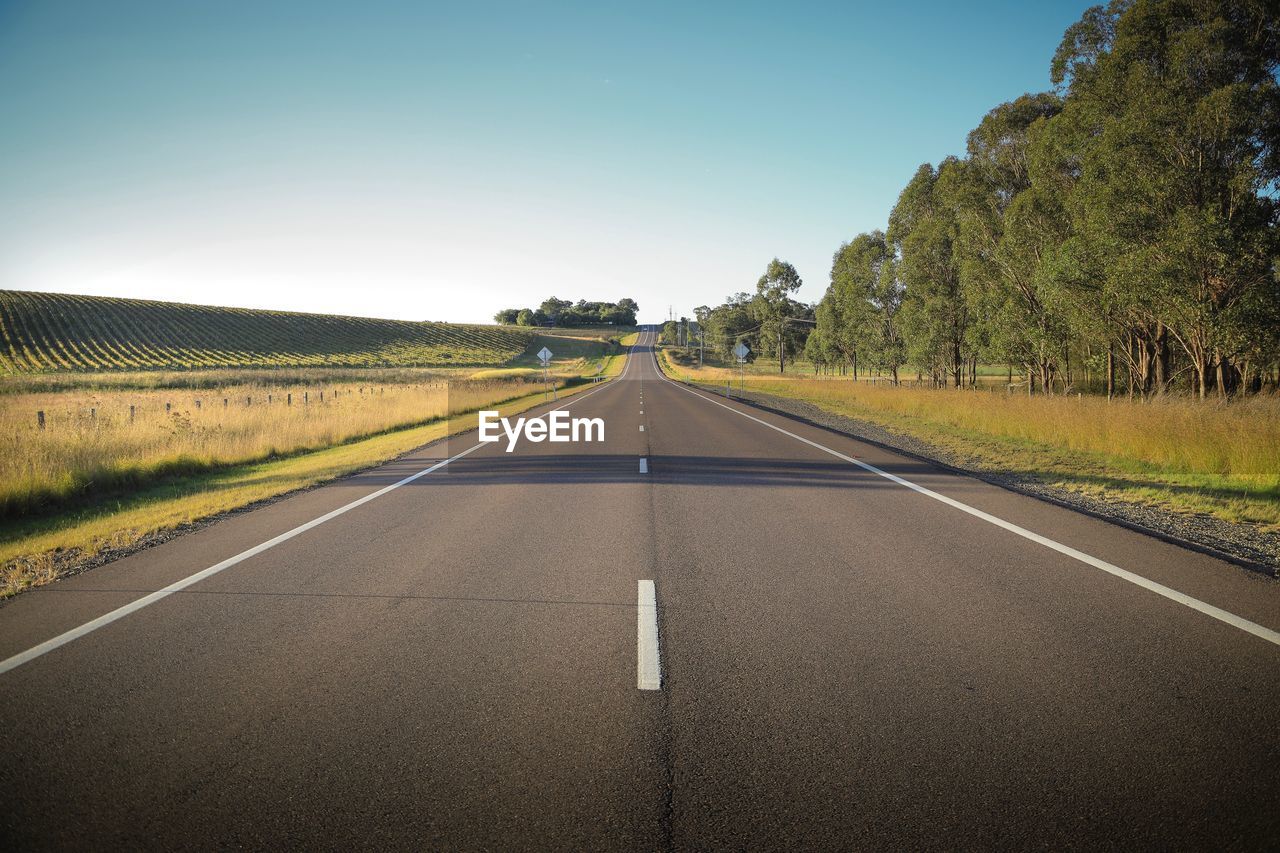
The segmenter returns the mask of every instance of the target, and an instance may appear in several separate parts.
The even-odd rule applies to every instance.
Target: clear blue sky
[[[1026,92],[1046,89],[1051,52],[1087,2],[887,3],[560,4],[508,3],[132,2],[0,1],[0,286],[415,319],[486,321],[499,307],[535,304],[544,298],[637,299],[647,322],[750,288],[774,255],[795,263],[805,282],[800,298],[817,301],[826,287],[832,251],[859,231],[882,227],[898,192],[919,164],[962,152],[966,134],[989,108]]]

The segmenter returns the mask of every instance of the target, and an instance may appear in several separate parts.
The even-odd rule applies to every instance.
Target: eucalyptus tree
[[[1240,364],[1258,356],[1254,345],[1268,324],[1276,323],[1277,186],[1280,181],[1280,18],[1265,0],[1198,0],[1125,2],[1092,8],[1068,30],[1052,62],[1052,80],[1066,93],[1067,107],[1052,131],[1062,136],[1073,183],[1068,199],[1075,236],[1068,246],[1072,266],[1100,279],[1101,306],[1117,306],[1144,335],[1132,373],[1152,361],[1159,386],[1167,380],[1168,355],[1159,342],[1167,334],[1184,351],[1201,397],[1216,387],[1221,394],[1233,392],[1246,370]]]
[[[860,354],[865,365],[875,363],[881,338],[875,298],[883,267],[888,259],[888,250],[884,233],[878,230],[857,235],[854,239],[841,245],[833,257],[828,294],[823,300],[829,307],[825,320],[821,303],[816,318],[821,327],[827,322],[832,330],[833,345],[849,361],[855,379],[858,375]]]
[[[841,353],[834,345],[830,332],[830,327],[817,327],[809,335],[806,340],[803,352],[805,357],[814,367],[816,372],[823,373],[839,370],[843,374],[845,363]],[[819,309],[819,315],[823,312],[820,304]]]
[[[834,285],[829,285],[824,295],[815,308],[815,328],[806,343],[805,354],[812,362],[830,368],[838,368],[842,375],[847,367],[856,364],[856,349],[848,344],[852,337],[845,325],[841,309],[835,297]]]
[[[769,264],[765,272],[758,280],[756,286],[756,295],[751,304],[754,315],[760,325],[759,343],[762,351],[776,348],[780,373],[784,372],[789,339],[785,323],[794,312],[798,304],[790,296],[802,286],[802,281],[794,266],[775,257]]]
[[[754,352],[759,347],[754,333],[759,324],[754,320],[751,310],[751,295],[743,292],[729,296],[724,303],[711,309],[704,319],[699,320],[705,324],[705,345],[723,359],[732,358],[732,350],[740,342],[747,342]]]
[[[959,229],[956,210],[943,195],[946,184],[942,177],[960,166],[957,158],[946,158],[936,171],[930,164],[922,164],[901,194],[890,216],[886,239],[894,248],[899,258],[898,269],[905,291],[902,308],[902,325],[909,361],[930,372],[935,384],[945,385],[948,373],[959,388],[972,360],[969,333],[971,314],[961,283],[960,262],[955,251]]]
[[[901,311],[905,294],[905,287],[899,273],[900,261],[888,250],[871,296],[871,303],[874,309],[873,320],[874,337],[872,346],[874,362],[881,371],[890,373],[895,386],[900,383],[899,371],[907,361],[907,346],[902,325]]]
[[[1047,279],[1037,271],[1036,248],[1020,245],[1020,241],[1038,232],[1042,238],[1046,234],[1030,213],[1044,210],[1043,198],[1035,204],[1024,202],[1012,220],[1009,213],[1019,198],[1032,187],[1029,147],[1033,128],[1040,127],[1061,110],[1061,100],[1052,93],[1027,94],[992,109],[967,138],[967,159],[951,163],[938,177],[936,193],[955,219],[953,262],[957,268],[959,288],[967,307],[964,346],[974,353],[981,347],[986,357],[1022,365],[1028,376],[1028,390],[1033,390],[1037,381],[1048,390],[1045,380],[1054,374],[1056,360],[1051,352],[1056,342],[1050,332],[1061,320],[1048,314],[1053,308],[1040,292]],[[1012,221],[1018,222],[1019,235],[1010,239],[1007,232]]]
[[[1049,188],[1034,184],[1014,197],[1004,216],[1004,232],[993,257],[1001,273],[996,286],[988,295],[995,320],[991,332],[996,347],[1019,358],[1029,371],[1028,391],[1033,393],[1037,384],[1047,394],[1051,394],[1069,351],[1072,305],[1060,271],[1062,248],[1069,232],[1068,218],[1059,197]]]
[[[885,232],[865,233],[840,246],[833,258],[830,285],[813,315],[816,325],[803,350],[816,365],[872,365],[895,376],[908,360],[942,381],[974,380],[978,358],[1024,367],[1029,392],[1071,387],[1073,362],[1106,372],[1109,395],[1119,366],[1125,370],[1132,393],[1160,392],[1185,377],[1201,396],[1280,383],[1280,22],[1274,0],[1117,0],[1088,10],[1067,30],[1050,67],[1055,91],[1025,95],[993,108],[967,137],[966,157],[920,167],[897,200]],[[793,268],[775,259],[751,296],[743,293],[709,312],[706,324],[724,353],[745,335],[760,352],[796,350],[785,319],[806,308],[790,298],[800,281]]]

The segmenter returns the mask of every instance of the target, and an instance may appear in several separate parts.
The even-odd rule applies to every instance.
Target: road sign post
[[[544,346],[537,355],[542,365],[544,376],[544,388],[549,387],[551,395],[554,400],[558,399],[554,386],[550,386],[548,370],[553,354],[548,348]]]
[[[739,365],[740,371],[740,397],[744,389],[744,378],[745,364],[750,351],[749,347],[743,342],[739,342],[735,347],[733,351]]]

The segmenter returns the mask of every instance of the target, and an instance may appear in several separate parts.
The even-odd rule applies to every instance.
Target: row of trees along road
[[[1144,395],[1181,387],[1203,396],[1280,387],[1280,297],[1278,221],[1280,217],[1280,21],[1273,0],[1120,0],[1090,9],[1067,30],[1051,64],[1052,92],[1028,94],[992,109],[968,136],[966,156],[920,166],[893,207],[886,230],[860,234],[835,252],[828,291],[815,309],[816,327],[802,347],[819,369],[844,372],[873,369],[895,378],[907,364],[939,385],[975,383],[979,364],[1004,364],[1024,375],[1027,391],[1052,393],[1078,387],[1086,375],[1102,390]],[[740,337],[778,335],[804,335],[777,321],[778,292],[765,285],[706,313],[708,339],[725,353]],[[764,280],[787,265],[774,262]]]
[[[493,316],[496,322],[507,325],[573,327],[599,325],[634,326],[639,305],[632,299],[624,298],[615,303],[580,300],[576,303],[551,297],[535,309],[503,309]]]
[[[673,343],[687,341],[689,346],[705,345],[706,349],[724,359],[731,359],[734,346],[740,341],[746,342],[752,351],[752,360],[775,359],[782,373],[788,360],[802,354],[814,320],[814,307],[797,301],[792,296],[803,284],[793,265],[774,258],[757,282],[754,294],[743,292],[730,296],[725,303],[715,307],[701,306],[694,309],[697,325],[696,330],[680,332],[680,324],[669,322],[664,327],[662,340]],[[680,322],[688,325],[683,317]]]

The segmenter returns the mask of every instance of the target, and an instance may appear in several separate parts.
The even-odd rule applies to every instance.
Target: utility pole
[[[816,320],[810,320],[803,318],[787,317],[783,317],[779,319],[778,342],[779,373],[783,373],[785,368],[785,356],[784,337],[785,325],[788,321],[792,322],[807,323],[816,326]],[[856,361],[855,363],[855,378],[856,376]]]

